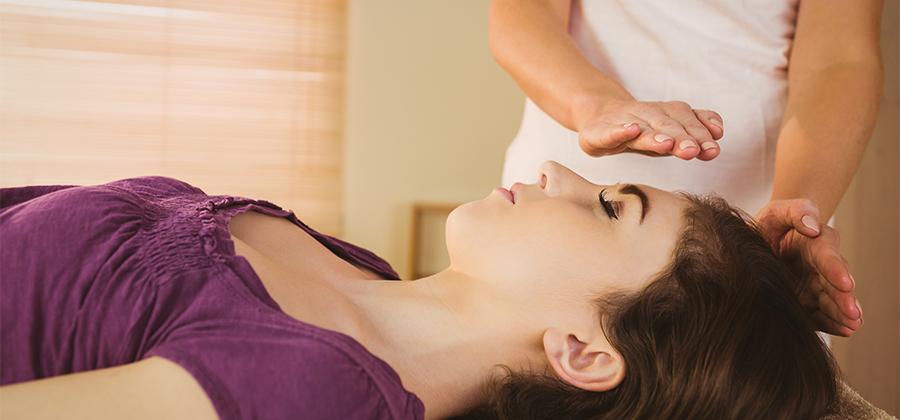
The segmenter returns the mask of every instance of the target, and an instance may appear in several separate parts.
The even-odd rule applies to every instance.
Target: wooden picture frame
[[[411,207],[411,222],[409,246],[408,272],[412,279],[418,279],[435,273],[439,270],[449,261],[444,240],[444,227],[448,214],[461,204],[457,203],[414,202]]]

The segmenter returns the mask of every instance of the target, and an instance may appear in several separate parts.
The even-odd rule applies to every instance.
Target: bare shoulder
[[[135,363],[104,369],[59,376],[0,387],[0,417],[5,420],[58,418],[79,419],[191,419],[218,419],[217,415],[211,402],[201,387],[188,372],[176,364],[160,357],[153,357]]]

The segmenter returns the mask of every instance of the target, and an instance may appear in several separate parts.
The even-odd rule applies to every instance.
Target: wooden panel
[[[409,261],[408,273],[412,276],[408,280],[413,280],[432,275],[448,267],[450,262],[447,253],[445,235],[445,227],[447,218],[452,211],[462,203],[453,203],[414,202],[411,207],[411,215]]]

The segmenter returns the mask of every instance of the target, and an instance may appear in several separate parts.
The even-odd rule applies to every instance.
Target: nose
[[[568,168],[554,161],[545,161],[539,168],[538,184],[548,196],[564,196],[572,194],[581,189],[594,185]]]

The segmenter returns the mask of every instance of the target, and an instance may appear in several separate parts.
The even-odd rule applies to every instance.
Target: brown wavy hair
[[[797,299],[800,275],[789,270],[766,242],[752,218],[720,198],[682,193],[691,203],[684,214],[686,225],[668,266],[640,291],[629,293],[611,293],[595,299],[607,337],[624,358],[627,374],[616,388],[603,392],[584,391],[559,379],[549,368],[540,372],[515,372],[503,365],[506,375],[485,382],[485,403],[455,419],[815,419],[825,414],[835,401],[837,392],[837,367]]]

